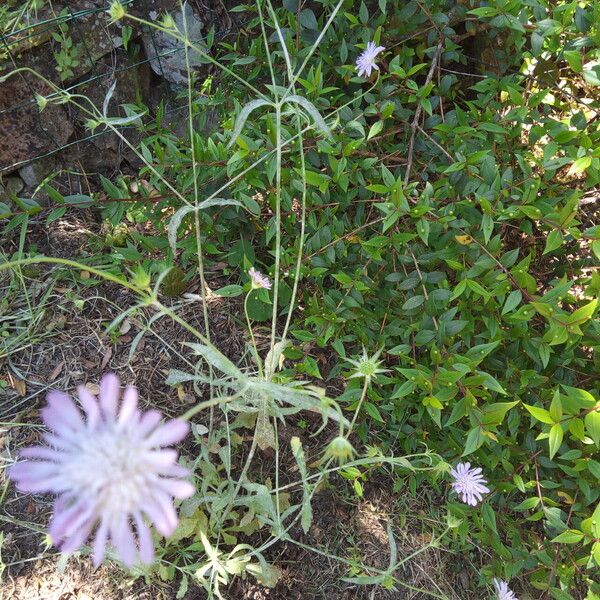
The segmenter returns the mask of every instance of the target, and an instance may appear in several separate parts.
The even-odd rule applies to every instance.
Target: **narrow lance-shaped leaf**
[[[231,147],[241,133],[246,121],[252,112],[257,108],[268,105],[271,106],[273,104],[263,99],[256,99],[247,103],[240,112],[236,120],[232,136],[227,148]]]
[[[107,92],[103,104],[102,113],[104,118],[107,119],[108,115],[107,113],[110,101],[113,95],[116,88],[117,81],[115,79],[110,87]]]
[[[549,441],[549,451],[550,459],[552,459],[556,453],[558,451],[563,440],[563,431],[561,425],[557,423],[550,428]]]
[[[303,447],[299,437],[293,437],[290,443],[294,457],[297,463],[299,472],[302,479],[303,487],[303,494],[301,512],[301,525],[305,533],[307,533],[311,525],[313,517],[311,503],[311,491],[310,486],[307,481],[308,475]]]
[[[123,117],[109,117],[108,114],[109,103],[113,96],[116,88],[117,81],[115,79],[107,92],[103,102],[102,113],[103,118],[102,122],[115,126],[124,126],[135,122],[141,118],[146,112],[145,109],[142,113],[137,113]]]
[[[298,95],[291,95],[285,98],[285,102],[291,102],[300,105],[310,115],[313,120],[315,125],[319,128],[326,137],[330,139],[333,137],[330,129],[321,115],[314,105],[310,101],[303,97]]]
[[[215,206],[243,206],[240,202],[232,199],[214,198],[203,201],[196,206],[192,205],[186,205],[177,210],[171,219],[168,226],[168,239],[171,250],[175,255],[176,251],[177,233],[183,219],[188,213],[198,210],[203,210]]]
[[[146,111],[130,115],[126,117],[108,117],[104,119],[104,123],[109,124],[115,126],[124,126],[139,121]]]
[[[235,365],[215,348],[207,345],[195,343],[187,343],[186,345],[193,349],[195,353],[202,356],[207,362],[227,375],[228,375],[237,379],[242,379],[243,375]]]

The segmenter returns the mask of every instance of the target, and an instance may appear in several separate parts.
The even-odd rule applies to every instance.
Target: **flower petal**
[[[121,407],[118,419],[118,427],[121,429],[130,423],[136,412],[138,399],[138,393],[136,387],[128,386],[125,390]]]
[[[64,454],[56,450],[49,448],[45,446],[33,446],[27,447],[19,451],[19,459],[28,458],[38,458],[53,461],[59,462],[64,456]]]
[[[67,537],[60,547],[61,552],[70,553],[80,549],[86,542],[93,525],[93,521],[89,520],[84,522],[81,526]]]
[[[139,424],[136,428],[134,434],[139,438],[145,437],[147,435],[161,422],[162,416],[160,412],[156,410],[149,410],[143,414],[140,420]]]
[[[33,481],[38,480],[52,476],[56,476],[58,472],[58,466],[56,463],[45,461],[23,461],[17,463],[10,467],[9,472],[11,479],[16,480],[14,481],[21,480]]]
[[[145,443],[151,447],[162,447],[171,445],[180,441],[188,434],[190,426],[188,422],[176,419],[174,419],[160,426],[146,439]]]
[[[123,514],[116,522],[111,525],[110,530],[111,539],[122,562],[128,567],[132,567],[135,562],[137,551],[135,541],[131,527],[126,517]]]
[[[63,392],[52,390],[47,395],[47,403],[65,424],[75,430],[80,429],[83,425],[81,414],[74,403],[68,395]]]
[[[47,405],[40,411],[41,413],[42,419],[46,426],[52,430],[61,437],[67,440],[74,440],[75,432],[76,431],[69,423],[65,421],[63,414],[55,405]]]
[[[112,373],[107,373],[102,378],[100,382],[100,390],[99,394],[100,406],[101,411],[106,421],[110,422],[114,421],[116,414],[117,406],[120,394],[120,382],[118,376]]]
[[[140,561],[144,564],[151,564],[154,559],[154,547],[149,527],[144,522],[140,513],[136,511],[133,516],[138,536],[140,553]]]
[[[104,558],[108,536],[108,525],[106,520],[102,519],[96,533],[92,547],[92,556],[94,568],[97,568],[102,562]]]
[[[175,531],[178,521],[177,515],[171,501],[166,494],[158,492],[153,494],[153,499],[148,499],[141,508],[148,516],[152,521],[161,535],[168,537]]]
[[[159,484],[163,490],[171,496],[180,499],[190,498],[196,491],[194,486],[190,482],[183,480],[160,478],[159,480]]]
[[[87,426],[89,431],[95,431],[97,426],[100,421],[100,411],[97,399],[85,386],[81,385],[78,388],[78,397],[87,417]]]

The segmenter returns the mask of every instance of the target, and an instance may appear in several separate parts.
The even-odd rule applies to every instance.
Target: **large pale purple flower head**
[[[382,46],[376,46],[374,42],[368,42],[366,48],[359,56],[356,61],[356,68],[359,76],[368,75],[366,76],[371,77],[372,69],[379,70],[379,68],[375,62],[376,56],[386,48]]]
[[[9,476],[21,491],[33,493],[53,493],[57,496],[49,529],[53,543],[68,554],[82,547],[93,533],[92,555],[95,566],[102,562],[107,544],[111,543],[120,559],[129,567],[138,562],[149,564],[154,560],[154,549],[148,519],[163,536],[174,533],[178,520],[173,503],[174,498],[186,498],[194,494],[194,487],[184,479],[190,473],[177,463],[177,451],[167,447],[183,439],[188,434],[189,424],[179,420],[163,422],[161,412],[151,410],[143,413],[137,406],[138,393],[135,387],[126,387],[119,407],[121,394],[119,378],[113,374],[105,374],[100,382],[99,399],[83,386],[78,387],[80,401],[85,417],[67,394],[52,390],[47,397],[47,406],[42,409],[42,419],[52,432],[44,434],[46,444],[23,449],[16,464],[9,469]]]
[[[462,501],[469,505],[474,506],[483,499],[483,494],[488,493],[490,490],[484,485],[488,482],[482,477],[482,468],[472,468],[469,462],[465,463],[459,463],[450,472],[454,480],[452,487],[460,497]]]
[[[494,579],[494,585],[496,589],[498,600],[518,600],[514,593],[510,590],[507,583],[501,580]]]

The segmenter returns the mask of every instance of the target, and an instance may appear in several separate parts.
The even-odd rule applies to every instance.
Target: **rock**
[[[88,95],[99,108],[113,79],[117,77],[117,87],[109,108],[110,115],[124,114],[120,104],[135,102],[139,99],[152,109],[161,101],[169,101],[174,95],[170,84],[187,84],[184,46],[168,36],[155,31],[143,33],[146,28],[132,21],[110,24],[105,9],[107,0],[53,0],[51,9],[45,5],[35,16],[30,29],[6,36],[0,56],[0,77],[17,67],[29,67],[57,86]],[[21,169],[28,188],[37,186],[46,174],[31,160],[59,152],[61,168],[73,167],[81,172],[118,168],[122,158],[136,164],[135,154],[114,134],[110,133],[79,144],[68,145],[89,136],[84,124],[87,118],[72,104],[54,104],[49,101],[41,112],[35,100],[36,94],[46,98],[53,90],[51,86],[29,72],[21,72],[0,83],[0,175]],[[204,25],[188,4],[183,12],[179,0],[137,0],[128,7],[130,13],[149,21],[151,12],[156,18],[168,11],[172,15],[179,29],[183,31],[187,22],[188,36],[196,43],[201,39]],[[51,34],[61,32],[57,22],[63,8],[69,11],[63,27],[63,35],[77,47],[79,64],[72,66],[72,75],[62,82],[55,57],[62,45]],[[124,24],[133,28],[128,52],[122,48]],[[127,138],[135,145],[140,137],[134,127],[126,129]],[[159,87],[164,91],[156,102],[148,102],[152,90]],[[190,61],[194,67],[199,65],[198,55],[191,50]],[[142,45],[152,60],[151,65],[145,64]],[[161,83],[154,73],[164,77]]]
[[[66,143],[73,131],[73,127],[63,106],[49,104],[41,113],[32,97],[35,92],[45,96],[51,91],[46,84],[27,73],[8,79],[0,88],[0,145],[0,171],[13,170],[31,159],[58,149]]]
[[[22,191],[24,187],[24,183],[19,176],[12,176],[4,179],[0,185],[0,198],[4,198],[4,196],[17,195]]]
[[[147,56],[154,59],[150,61],[151,66],[155,73],[172,83],[179,85],[187,85],[187,74],[186,55],[181,42],[165,33],[152,29],[141,36]],[[196,44],[201,44],[202,37],[203,23],[194,12],[189,4],[185,4],[184,8],[171,13],[179,32],[185,32],[187,23],[187,37]],[[192,49],[189,49],[189,64],[192,69],[200,65],[200,55]],[[159,16],[157,12],[152,12],[151,16],[156,20]]]
[[[35,161],[19,169],[19,175],[27,187],[35,189],[42,181],[55,167],[54,160],[50,157]]]

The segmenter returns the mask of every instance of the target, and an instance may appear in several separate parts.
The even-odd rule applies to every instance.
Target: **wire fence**
[[[157,45],[155,29],[143,26],[133,38],[143,35],[150,41],[139,60],[132,60],[130,55],[124,65],[105,63],[118,51],[123,51],[123,38],[108,32],[108,4],[103,3],[99,6],[80,10],[65,9],[59,14],[31,23],[0,36],[0,56],[4,55],[4,63],[0,77],[21,66],[29,66],[36,71],[40,63],[51,65],[55,72],[42,73],[65,92],[76,93],[91,87],[108,89],[114,79],[125,72],[138,69],[147,64],[164,75],[164,61],[173,55],[184,51],[183,44],[164,51]],[[5,82],[0,82],[0,129],[3,133],[3,140],[0,144],[0,175],[10,173],[36,161],[58,154],[70,148],[106,135],[110,130],[91,132],[75,122],[78,116],[71,114],[66,115],[73,132],[64,140],[64,129],[49,126],[43,112],[39,110],[37,98],[40,94],[40,84],[29,72],[16,74]],[[76,44],[81,57],[74,76],[61,82],[54,49],[58,43],[53,35],[62,33],[70,38],[69,48]],[[50,100],[58,95],[47,87],[41,95]],[[176,107],[166,111],[166,115],[179,111],[186,106]],[[92,47],[90,41],[94,36],[102,48]],[[24,135],[30,139],[30,144],[19,143]],[[134,0],[121,0],[122,5],[133,5]],[[105,29],[104,35],[99,35],[98,26]],[[6,83],[17,79],[8,90]],[[136,126],[125,126],[121,129],[132,129]],[[99,60],[99,51],[106,60]],[[180,5],[174,1],[173,9]]]

